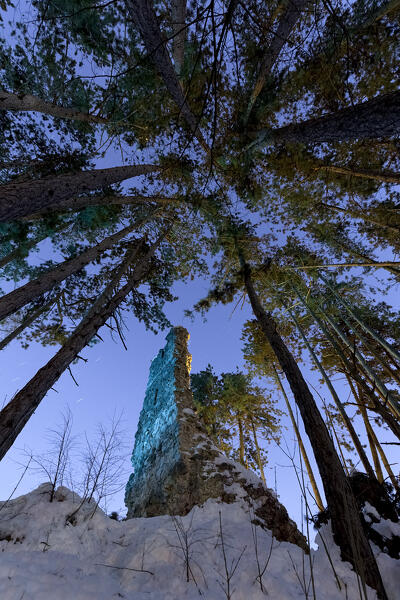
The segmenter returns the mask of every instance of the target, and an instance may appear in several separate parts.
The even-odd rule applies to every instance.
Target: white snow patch
[[[250,517],[241,503],[223,504],[210,499],[201,507],[195,507],[187,516],[174,518],[167,516],[134,519],[118,522],[110,519],[92,503],[84,503],[76,515],[75,525],[68,524],[67,517],[80,505],[80,498],[65,488],[59,488],[54,502],[49,502],[49,484],[43,484],[29,494],[0,505],[0,600],[40,600],[51,598],[58,600],[110,600],[120,598],[139,600],[194,600],[200,596],[208,600],[226,600],[226,580],[220,529],[221,518],[228,571],[239,561],[230,583],[232,600],[265,600],[266,596],[273,600],[296,600],[313,597],[309,563],[312,562],[316,600],[357,600],[359,596],[356,578],[349,565],[341,561],[328,525],[323,527],[317,539],[320,548],[308,556],[295,545],[273,539],[270,532],[256,527],[259,560],[262,571],[270,554],[269,562],[262,579],[264,593],[257,580],[258,570]],[[390,600],[399,599],[400,577],[398,562],[376,550]],[[189,557],[188,582],[185,556],[176,531],[185,532],[181,539],[187,538]],[[333,570],[321,540],[322,535],[334,566]],[[377,596],[369,589],[368,599],[372,600]]]

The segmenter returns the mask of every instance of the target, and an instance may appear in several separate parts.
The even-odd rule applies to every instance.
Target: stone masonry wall
[[[250,507],[255,522],[271,530],[277,539],[289,541],[307,549],[306,541],[275,496],[256,475],[228,458],[212,443],[195,412],[190,384],[190,373],[191,357],[187,349],[189,334],[183,327],[174,327],[167,336],[167,343],[151,364],[147,389],[139,421],[132,458],[133,472],[126,486],[125,502],[128,508],[127,518],[153,516],[165,514],[185,515],[196,505],[200,505],[210,498],[218,498],[223,502],[233,502],[240,499]]]

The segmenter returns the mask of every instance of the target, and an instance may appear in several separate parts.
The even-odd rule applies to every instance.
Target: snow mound
[[[2,600],[40,600],[51,598],[58,600],[108,600],[120,598],[140,600],[168,600],[204,598],[210,600],[262,600],[267,596],[275,600],[296,600],[314,597],[310,568],[312,563],[315,597],[322,600],[357,599],[359,595],[356,577],[349,564],[340,561],[338,549],[333,542],[329,527],[324,525],[317,537],[319,548],[308,556],[298,547],[286,542],[277,542],[269,532],[251,524],[251,516],[243,503],[223,504],[210,499],[202,507],[196,507],[185,517],[164,516],[132,519],[120,522],[109,519],[93,502],[81,504],[80,497],[64,487],[58,488],[53,503],[49,502],[50,484],[43,484],[30,493],[0,505],[0,596]],[[377,556],[390,600],[396,600],[400,586],[399,562],[377,551]],[[368,598],[372,600],[377,596],[369,589]]]

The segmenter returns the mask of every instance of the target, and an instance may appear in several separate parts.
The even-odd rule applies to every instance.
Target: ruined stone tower
[[[146,517],[166,514],[185,515],[196,505],[200,505],[210,498],[218,498],[222,502],[241,500],[251,508],[255,521],[271,530],[277,539],[292,542],[306,549],[306,541],[289,518],[286,510],[257,476],[238,463],[227,458],[211,441],[195,412],[190,384],[191,357],[186,346],[190,335],[183,327],[174,327],[167,336],[167,343],[151,364],[147,388],[137,430],[132,458],[133,472],[126,486],[125,502],[128,509],[127,518]]]

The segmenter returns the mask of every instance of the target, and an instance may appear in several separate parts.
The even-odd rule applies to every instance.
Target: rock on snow
[[[328,526],[324,526],[317,538],[319,549],[306,556],[298,546],[274,540],[269,532],[251,525],[251,516],[243,503],[223,504],[210,499],[201,507],[195,507],[187,516],[174,518],[167,516],[134,519],[118,522],[110,519],[92,503],[84,503],[70,524],[67,517],[79,506],[80,498],[65,487],[59,487],[54,502],[49,502],[50,484],[43,484],[30,493],[0,505],[0,600],[41,600],[49,598],[56,600],[110,600],[120,598],[139,600],[168,600],[204,598],[210,600],[259,600],[268,597],[274,600],[297,600],[304,598],[323,600],[360,599],[356,578],[349,564],[341,562]],[[390,599],[397,600],[400,596],[400,571],[398,562],[375,549]],[[310,560],[312,564],[315,595],[310,575]],[[368,599],[375,599],[375,593],[369,590]],[[262,591],[258,574],[262,571]],[[329,561],[321,536],[330,555]],[[256,544],[258,553],[259,570],[257,565]]]

